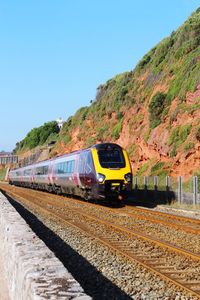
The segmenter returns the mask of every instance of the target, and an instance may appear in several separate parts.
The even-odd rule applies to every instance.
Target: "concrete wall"
[[[54,300],[65,299],[88,300],[92,297],[87,296],[79,284],[65,268],[63,265],[39,238],[32,231],[26,223],[7,200],[5,196],[0,193],[0,254],[3,258],[5,270],[5,276],[7,280],[11,300],[56,299]]]

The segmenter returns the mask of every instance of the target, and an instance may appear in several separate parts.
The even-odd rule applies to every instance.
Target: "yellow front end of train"
[[[109,143],[97,145],[91,149],[95,169],[96,173],[96,178],[97,182],[95,188],[96,189],[95,194],[98,194],[99,198],[105,198],[109,200],[115,199],[121,200],[127,197],[128,191],[132,190],[132,172],[131,167],[128,156],[126,150],[122,148],[116,144]]]

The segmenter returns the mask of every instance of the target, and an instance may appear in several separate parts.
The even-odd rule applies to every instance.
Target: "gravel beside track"
[[[52,195],[33,192],[28,190],[20,189],[22,198],[26,197],[30,201],[18,200],[43,222],[50,230],[60,238],[60,244],[64,242],[83,258],[87,260],[89,264],[95,267],[95,276],[92,281],[88,270],[78,265],[76,273],[84,272],[88,276],[85,279],[85,286],[81,283],[84,288],[88,289],[94,299],[177,299],[198,299],[194,296],[191,296],[187,293],[171,284],[166,282],[148,270],[124,256],[98,242],[97,236],[104,236],[108,230],[108,226],[99,223],[82,214],[87,210],[87,214],[89,214],[118,225],[131,229],[143,231],[158,238],[159,234],[165,240],[169,240],[172,233],[175,237],[170,241],[178,245],[180,239],[188,239],[181,245],[186,246],[195,253],[199,253],[199,246],[192,248],[187,244],[195,241],[196,236],[183,232],[178,232],[178,236],[176,237],[176,230],[169,228],[160,228],[158,224],[154,224],[143,220],[135,219],[128,217],[123,209],[119,209],[112,211],[100,206],[93,205],[89,206],[82,202]],[[127,246],[135,251],[146,257],[157,259],[162,256],[169,266],[179,270],[186,270],[181,275],[184,280],[200,280],[200,264],[189,258],[171,252],[154,244],[115,230],[114,228],[109,228],[109,234],[113,240],[124,242],[123,247]],[[40,209],[39,204],[44,206],[53,213],[58,213],[65,217],[65,219],[73,220],[74,224],[81,224],[90,234],[90,236],[77,228],[68,225],[57,218]],[[23,210],[23,208],[11,200],[18,209]],[[32,215],[33,223],[37,223],[35,219]],[[46,240],[51,240],[51,237],[46,236]],[[61,257],[63,259],[58,250],[55,249]],[[79,208],[79,213],[74,210]],[[115,212],[120,210],[120,214]],[[59,244],[56,249],[59,249]],[[92,272],[94,276],[94,269]]]
[[[199,209],[195,209],[195,206],[191,207],[194,209],[187,208],[189,209],[176,208],[170,207],[159,205],[157,207],[153,209],[155,211],[162,212],[173,215],[177,216],[186,217],[198,220],[200,220],[200,211]]]
[[[178,246],[197,254],[200,254],[200,238],[197,234],[189,233],[184,231],[184,225],[180,226],[179,230],[171,227],[171,220],[167,227],[167,225],[157,224],[152,221],[140,219],[140,216],[136,211],[135,216],[128,216],[124,209],[120,209],[120,213],[116,214],[116,210],[111,210],[104,207],[90,206],[77,202],[72,203],[66,202],[64,205],[65,209],[71,209],[73,208],[78,209],[84,213],[86,212],[92,216],[97,217],[102,220],[108,220],[114,224],[119,225],[134,231],[138,232],[142,232],[151,236]],[[56,206],[52,205],[52,210],[57,210]],[[199,235],[200,233],[200,223],[199,225]],[[197,226],[196,224],[193,225]]]

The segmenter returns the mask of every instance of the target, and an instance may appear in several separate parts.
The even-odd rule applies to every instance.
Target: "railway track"
[[[69,206],[72,208],[73,203],[79,203],[79,210],[82,210],[82,212],[88,211],[91,216],[96,216],[99,218],[98,214],[95,213],[97,208],[97,212],[102,211],[101,219],[102,218],[106,220],[108,217],[113,224],[120,225],[128,229],[133,230],[137,232],[142,231],[149,235],[153,237],[156,235],[161,240],[163,240],[163,234],[165,235],[164,239],[169,243],[177,245],[179,247],[181,246],[197,254],[200,254],[200,240],[198,236],[200,231],[199,226],[200,220],[196,220],[194,219],[167,214],[140,208],[131,209],[126,207],[125,208],[115,209],[107,207],[102,207],[99,205],[88,203],[84,201],[77,200],[74,202],[70,202]],[[68,202],[65,201],[67,197],[60,197],[59,195],[59,199],[63,199],[63,203],[60,205],[68,207]],[[179,236],[175,238],[175,233]],[[55,196],[54,201],[58,197],[54,195]],[[163,221],[163,215],[166,218]],[[169,229],[166,233],[166,228]],[[59,206],[59,203],[55,204]],[[154,228],[156,224],[158,226]],[[171,228],[174,231],[170,231]],[[197,227],[195,230],[195,226]]]
[[[200,269],[200,255],[176,246],[172,244],[149,236],[140,231],[134,232],[133,230],[120,225],[117,225],[110,221],[106,221],[104,217],[98,216],[98,217],[82,211],[75,207],[69,208],[69,204],[65,207],[61,201],[55,201],[61,197],[40,192],[32,191],[28,192],[24,189],[19,189],[6,186],[1,188],[10,194],[13,198],[17,199],[28,207],[32,206],[37,210],[60,222],[65,226],[72,226],[83,232],[91,237],[96,239],[100,243],[115,251],[121,255],[125,256],[127,260],[135,262],[147,270],[154,273],[165,281],[176,286],[179,289],[185,291],[191,295],[193,295],[191,299],[200,299],[200,275],[197,274]],[[127,212],[125,209],[119,210],[115,210],[105,207],[99,209],[104,210],[104,216],[106,212],[111,212],[117,215],[125,215],[131,217],[140,218],[140,213],[143,221],[145,212],[138,210],[138,214],[136,217],[136,211]],[[155,219],[147,214],[147,220],[153,222],[157,220],[157,224],[166,225],[167,221]],[[193,220],[186,220],[186,218],[178,217],[179,222],[185,220],[186,224],[189,222],[193,225]],[[194,229],[187,226],[185,232],[190,229],[194,235]],[[84,207],[91,207],[91,204],[84,203]],[[160,218],[162,214],[155,213]],[[194,223],[199,224],[198,219]],[[180,230],[177,226],[182,224],[174,226]],[[92,205],[93,209],[96,205]]]
[[[164,212],[148,210],[143,208],[137,207],[132,208],[128,205],[128,210],[126,207],[126,213],[132,216],[137,217],[143,218],[144,214],[146,219],[148,218],[151,220],[159,222],[164,224],[168,223],[169,226],[169,220],[172,227],[181,228],[182,230],[186,230],[187,226],[189,228],[188,232],[193,232],[196,234],[200,234],[200,220],[198,219],[190,218],[183,216],[179,216],[174,214],[164,213]]]

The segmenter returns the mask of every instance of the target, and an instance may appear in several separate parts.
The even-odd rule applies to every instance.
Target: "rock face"
[[[10,298],[11,300],[44,299],[63,299],[90,300],[92,297],[87,296],[79,284],[65,268],[62,264],[40,239],[34,234],[26,223],[15,210],[4,196],[0,192],[0,244],[1,256],[4,257],[4,262],[9,289]]]
[[[148,105],[147,101],[139,108],[137,104],[132,106],[127,110],[123,112],[123,120],[121,130],[117,139],[113,139],[112,132],[118,121],[114,112],[110,118],[104,117],[99,122],[103,128],[105,123],[109,124],[108,137],[99,139],[98,132],[99,128],[94,120],[92,115],[88,115],[89,122],[84,121],[82,126],[77,126],[69,129],[71,140],[66,145],[63,141],[57,144],[53,151],[57,154],[61,154],[83,148],[89,146],[88,139],[90,139],[91,143],[100,142],[106,140],[116,142],[128,150],[133,170],[135,174],[139,171],[144,164],[149,164],[143,175],[152,174],[151,169],[159,162],[163,162],[162,170],[164,170],[164,174],[175,176],[181,175],[188,178],[200,169],[200,141],[197,137],[198,130],[200,133],[200,85],[198,85],[195,91],[187,93],[185,100],[182,104],[177,98],[172,101],[168,108],[168,113],[159,125],[154,128],[150,128]]]
[[[200,78],[199,74],[200,66],[200,7],[178,30],[162,41],[148,53],[142,59],[133,71],[118,75],[97,89],[97,97],[89,107],[82,108],[64,124],[61,134],[61,142],[58,142],[52,151],[52,155],[68,152],[88,146],[97,142],[106,141],[117,142],[128,150],[134,173],[145,169],[144,175],[182,175],[188,177],[195,172],[199,172],[200,166],[199,158],[200,154]],[[159,166],[158,162],[162,168],[155,170]],[[64,141],[67,135],[67,142]]]

